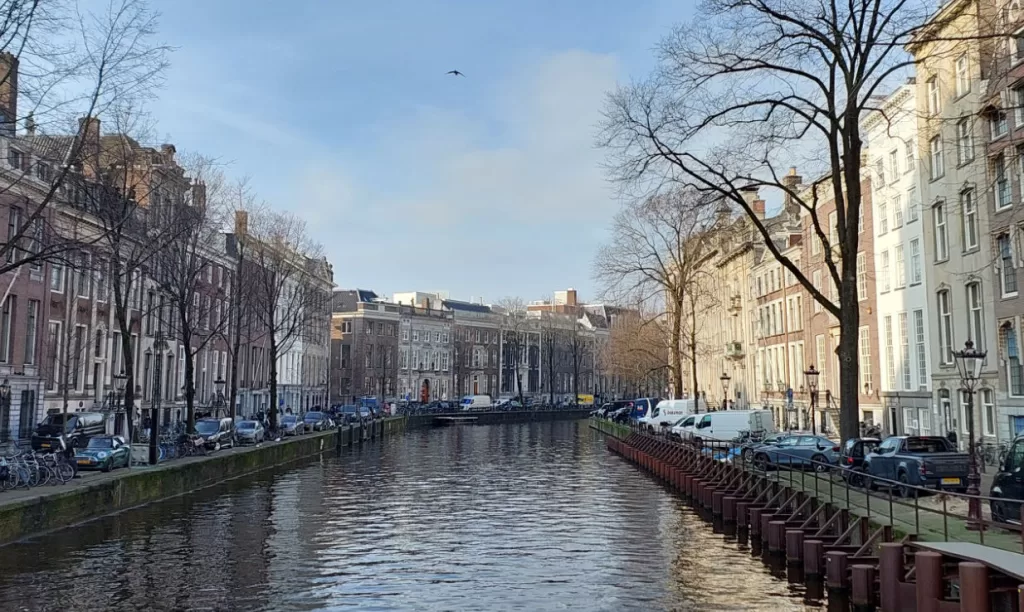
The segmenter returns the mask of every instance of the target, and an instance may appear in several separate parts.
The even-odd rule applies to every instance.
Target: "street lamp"
[[[816,435],[816,412],[818,389],[818,381],[820,373],[812,363],[804,373],[806,382],[810,394],[812,434]]]
[[[220,411],[223,406],[224,400],[224,392],[225,381],[219,376],[214,382],[215,390],[214,405],[216,417],[220,417]]]
[[[980,484],[980,476],[977,464],[973,402],[973,394],[980,381],[981,368],[986,355],[985,351],[976,350],[972,341],[967,339],[963,350],[953,352],[956,364],[961,381],[961,386],[966,395],[969,444],[969,466],[967,495],[969,495],[969,503],[967,529],[978,530],[984,529],[981,523]]]
[[[727,373],[723,372],[722,376],[720,378],[722,385],[723,393],[722,410],[727,410],[727,401],[729,384],[731,377]]]

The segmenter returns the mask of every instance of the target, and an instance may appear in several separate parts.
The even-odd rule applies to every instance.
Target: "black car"
[[[74,448],[85,448],[91,437],[105,434],[106,424],[106,418],[103,413],[95,412],[67,413],[67,420],[65,424],[64,413],[49,414],[36,428],[31,437],[31,445],[34,450],[47,452],[61,449],[60,439],[63,435],[67,445]]]
[[[325,413],[317,411],[312,411],[304,413],[303,420],[307,428],[313,431],[323,431],[332,427],[333,425]]]
[[[995,477],[989,495],[994,498],[990,504],[993,521],[1021,524],[1021,506],[1024,501],[1024,435],[1018,436],[1011,444],[1005,459]]]
[[[195,426],[196,433],[202,438],[204,446],[208,449],[215,450],[219,450],[226,447],[234,447],[234,430],[232,418],[205,418],[196,421]]]
[[[875,451],[882,441],[877,438],[850,438],[843,446],[840,453],[839,464],[842,478],[854,486],[863,487],[865,483],[864,474],[864,459],[867,454]]]
[[[633,409],[632,404],[628,406],[622,407],[614,411],[609,417],[613,422],[625,424],[629,422]]]

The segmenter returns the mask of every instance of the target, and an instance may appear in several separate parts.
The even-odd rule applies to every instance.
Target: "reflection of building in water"
[[[264,486],[254,487],[239,493],[231,502],[226,514],[229,514],[229,521],[220,537],[227,538],[228,542],[225,553],[226,563],[230,569],[227,578],[235,589],[250,593],[253,598],[263,593],[271,573],[265,542],[272,536],[273,527],[269,518],[271,514],[272,496],[265,483],[260,483]]]

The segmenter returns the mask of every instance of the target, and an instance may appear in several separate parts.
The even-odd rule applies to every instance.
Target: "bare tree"
[[[636,398],[661,389],[660,382],[669,368],[669,353],[666,340],[668,334],[657,318],[650,318],[642,314],[639,309],[631,313],[619,315],[617,323],[611,330],[604,360],[607,368]]]
[[[0,11],[0,131],[12,138],[6,165],[0,173],[0,196],[18,202],[23,211],[16,229],[0,246],[0,275],[24,265],[52,261],[66,263],[65,253],[79,249],[85,238],[77,228],[77,218],[57,213],[66,202],[80,198],[84,182],[99,181],[101,158],[93,146],[98,117],[108,115],[149,96],[161,84],[169,48],[153,42],[158,19],[143,0],[111,0],[102,12],[81,11],[76,2],[42,2],[38,0],[1,0]],[[24,121],[25,136],[15,138],[17,124]],[[19,101],[26,102],[27,113],[19,113]]]
[[[935,4],[921,0],[885,0],[824,4],[807,0],[707,0],[690,23],[675,29],[658,47],[659,66],[649,79],[621,88],[610,97],[601,141],[609,150],[613,175],[624,184],[648,192],[681,184],[693,186],[747,215],[769,251],[829,313],[840,319],[840,431],[844,438],[858,435],[858,382],[857,345],[859,318],[856,292],[858,228],[862,197],[862,118],[877,107],[877,97],[906,75],[913,62],[903,47],[927,34],[922,29]],[[839,294],[834,302],[772,241],[763,218],[743,195],[749,188],[763,188],[801,208],[809,216],[813,237],[824,246],[826,269]],[[788,183],[784,176],[798,154],[818,179],[808,190]],[[825,212],[834,209],[836,220],[831,228]]]
[[[521,366],[527,358],[528,344],[528,322],[526,305],[522,298],[510,296],[500,300],[498,306],[503,311],[502,326],[502,337],[504,356],[513,371],[516,392],[519,403],[523,405],[522,377]]]
[[[265,331],[269,344],[270,427],[276,430],[278,409],[278,358],[288,351],[296,341],[303,337],[317,313],[318,304],[322,297],[314,285],[314,267],[322,261],[321,247],[309,238],[304,221],[289,213],[266,212],[256,215],[249,215],[244,234],[238,237],[245,244],[252,267],[251,290],[252,310],[254,318]]]
[[[541,347],[544,364],[546,368],[550,405],[555,405],[555,378],[556,358],[560,357],[564,342],[564,331],[559,324],[558,316],[554,313],[542,313],[541,334]]]
[[[714,217],[710,214],[706,197],[693,189],[677,189],[666,194],[657,195],[627,204],[616,216],[612,224],[610,242],[601,248],[595,261],[595,275],[612,299],[636,301],[648,309],[664,304],[665,313],[669,320],[670,371],[674,393],[679,395],[683,387],[684,339],[686,303],[689,298],[696,299],[705,292],[705,286],[711,278],[706,269],[700,264],[712,232]],[[696,388],[696,366],[693,366],[694,388]]]
[[[173,328],[183,350],[184,362],[184,392],[186,403],[186,419],[188,431],[193,431],[195,422],[195,358],[215,340],[223,336],[229,320],[227,301],[223,297],[223,278],[216,287],[211,283],[213,262],[223,253],[224,239],[221,231],[226,220],[226,189],[224,176],[212,160],[198,155],[182,162],[193,179],[187,189],[183,185],[181,211],[168,219],[171,223],[165,230],[176,237],[157,251],[152,259],[155,284],[159,293],[168,299],[168,306],[173,314]]]

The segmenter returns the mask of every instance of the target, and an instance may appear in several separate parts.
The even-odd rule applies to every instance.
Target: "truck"
[[[895,490],[903,497],[915,496],[916,490],[912,487],[920,487],[937,490],[966,491],[969,460],[968,454],[958,452],[946,438],[938,436],[893,436],[883,440],[880,445],[864,457],[863,468],[870,488],[887,487]]]

